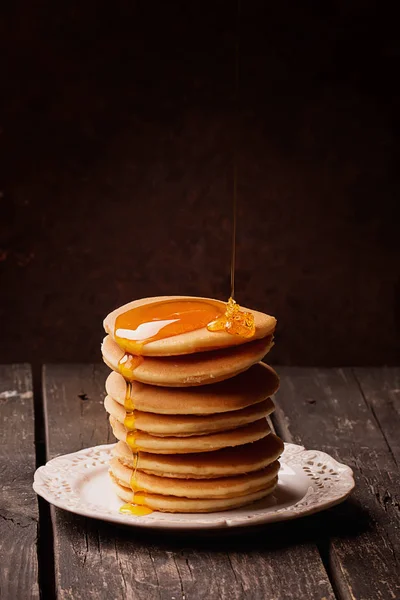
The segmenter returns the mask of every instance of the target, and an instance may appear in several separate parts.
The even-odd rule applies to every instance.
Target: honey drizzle
[[[132,394],[132,386],[131,382],[127,381],[126,384],[126,389],[124,401],[124,407],[127,412],[133,411],[135,407],[134,406],[133,400],[131,396]]]
[[[133,458],[133,463],[132,472],[130,480],[130,486],[133,493],[133,498],[131,503],[126,503],[120,507],[120,512],[124,514],[130,514],[136,516],[143,516],[151,514],[154,510],[145,505],[146,494],[140,487],[137,482],[137,473],[140,455],[139,451],[132,454]]]
[[[127,435],[127,442],[132,454],[132,460],[133,468],[130,480],[130,486],[133,493],[133,502],[123,504],[118,511],[123,514],[127,514],[135,516],[145,516],[150,514],[154,511],[143,504],[143,493],[139,494],[139,499],[138,496],[139,487],[137,484],[137,471],[139,462],[140,454],[137,448],[134,452],[135,447],[134,438],[135,431],[134,424],[134,410],[135,408],[132,396],[132,384],[127,380],[124,402],[124,406],[126,413],[124,420],[125,427],[130,430]],[[128,438],[129,434],[133,434],[130,436],[131,442],[128,444]]]
[[[136,478],[139,459],[139,452],[135,452],[133,456],[133,465],[132,474],[130,480],[130,484],[131,488],[134,493],[141,490],[140,489],[138,485]]]
[[[131,395],[132,386],[130,382],[127,382],[126,393],[124,401],[124,405],[126,413],[124,419],[124,425],[127,430],[135,430],[135,423],[134,404]]]
[[[125,353],[118,363],[118,369],[120,373],[124,378],[125,380],[130,381],[134,381],[134,370],[140,365],[143,360],[141,356],[134,355],[127,353]]]
[[[135,429],[135,413],[133,412],[127,412],[124,419],[124,424],[125,428],[129,431],[134,431]]]
[[[134,431],[128,431],[126,437],[126,442],[133,452],[137,452],[139,450],[138,449],[136,445],[136,440],[135,438],[136,430],[132,430]]]

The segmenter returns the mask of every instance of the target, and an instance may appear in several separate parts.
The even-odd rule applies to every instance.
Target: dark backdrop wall
[[[2,171],[0,244],[1,310],[0,361],[99,361],[103,317],[113,308],[136,297],[164,294],[192,294],[227,298],[229,294],[230,224],[234,133],[237,129],[239,193],[237,301],[276,315],[280,324],[273,358],[275,363],[332,365],[395,363],[399,358],[399,180],[397,159],[399,124],[398,90],[399,54],[397,23],[383,3],[351,0],[318,2],[245,2],[241,1],[239,111],[234,104],[236,2],[49,2],[7,2],[0,33],[4,63],[2,79],[1,118]]]

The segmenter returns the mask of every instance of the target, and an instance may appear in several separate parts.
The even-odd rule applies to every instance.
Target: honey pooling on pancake
[[[223,315],[226,309],[222,302],[209,300],[166,300],[139,306],[120,314],[115,321],[114,337],[116,342],[125,351],[138,355],[142,354],[143,344],[193,331],[207,326],[210,322],[214,321]],[[125,364],[130,361],[124,357],[120,363],[120,371],[125,378],[125,374],[121,369],[124,365],[129,369],[132,370],[131,364]],[[127,374],[131,377],[131,371]],[[121,363],[125,359],[123,366]]]
[[[242,310],[240,307],[231,296],[226,306],[225,314],[207,325],[207,329],[212,332],[226,332],[232,335],[237,335],[246,338],[250,338],[254,336],[255,332],[255,321],[252,313]]]

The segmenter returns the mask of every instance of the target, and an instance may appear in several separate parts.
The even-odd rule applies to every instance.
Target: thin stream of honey
[[[236,119],[234,131],[234,144],[233,167],[233,190],[232,225],[232,237],[231,260],[231,282],[231,290],[229,302],[234,301],[235,295],[235,274],[236,252],[236,231],[237,209],[237,162],[238,139],[238,119]],[[237,0],[237,16],[236,31],[235,54],[235,76],[234,99],[236,114],[238,111],[238,99],[239,77],[239,31],[240,9],[240,0]]]
[[[234,301],[235,291],[235,273],[236,251],[236,224],[237,202],[237,172],[236,155],[235,157],[234,170],[233,193],[233,200],[232,223],[232,238],[231,261],[231,291],[229,301]]]
[[[232,243],[231,247],[230,290],[230,297],[224,315],[214,321],[209,323],[207,327],[208,331],[221,332],[225,332],[247,338],[253,337],[255,333],[255,323],[253,314],[249,312],[242,310],[235,300],[235,283],[236,249],[237,209],[238,151],[238,144],[239,140],[238,131],[238,116],[234,127],[233,160],[233,184],[232,215]],[[239,90],[239,35],[240,13],[240,0],[237,0],[237,17],[236,32],[235,55],[235,67],[234,108],[237,116],[239,100],[238,94]]]

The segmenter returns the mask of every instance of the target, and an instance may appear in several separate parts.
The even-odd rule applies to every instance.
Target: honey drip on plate
[[[135,516],[145,516],[150,514],[154,511],[147,506],[128,503],[127,503],[123,505],[122,505],[119,510],[121,514],[129,514]]]
[[[136,516],[143,516],[151,514],[153,510],[145,505],[146,497],[146,493],[142,492],[136,492],[133,499],[135,503],[129,503],[125,504],[120,508],[120,512],[124,514],[130,514]]]

